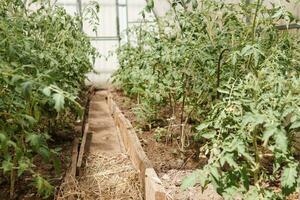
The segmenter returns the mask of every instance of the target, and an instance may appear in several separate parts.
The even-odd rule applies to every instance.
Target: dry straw
[[[142,200],[143,196],[141,191],[141,187],[138,176],[138,172],[136,171],[127,155],[123,154],[118,154],[116,155],[89,155],[86,161],[83,173],[83,175],[77,179],[77,180],[73,178],[68,182],[63,183],[60,189],[57,200],[69,199],[82,200],[131,200],[129,199],[138,200]]]

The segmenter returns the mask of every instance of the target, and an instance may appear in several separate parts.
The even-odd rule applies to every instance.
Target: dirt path
[[[117,132],[118,131],[114,123],[112,116],[110,115],[108,106],[106,100],[106,91],[99,91],[93,97],[91,101],[89,115],[89,122],[90,132],[92,132],[90,140],[87,151],[93,154],[101,153],[110,154],[114,154],[124,152],[124,149],[121,142]]]
[[[88,120],[90,133],[87,139],[85,154],[84,165],[79,177],[72,180],[72,183],[65,183],[64,189],[61,193],[58,199],[79,200],[126,200],[131,199],[138,200],[142,200],[143,196],[141,190],[141,186],[139,180],[139,174],[132,164],[131,160],[127,154],[119,137],[118,131],[110,114],[106,99],[106,91],[100,91],[95,94],[91,100]]]

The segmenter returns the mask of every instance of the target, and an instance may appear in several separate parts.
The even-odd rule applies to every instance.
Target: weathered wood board
[[[125,117],[112,98],[112,96],[109,92],[107,96],[107,101],[110,112],[114,119],[115,123],[119,130],[120,134],[122,140],[126,150],[130,157],[134,166],[140,173],[140,179],[145,191],[146,200],[166,200],[166,194],[165,190],[162,185],[161,182],[153,168],[151,163],[143,149],[134,129],[129,120]]]

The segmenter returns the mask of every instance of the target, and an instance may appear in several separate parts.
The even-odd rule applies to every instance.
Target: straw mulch
[[[76,179],[72,178],[69,182],[63,183],[60,189],[57,200],[69,199],[82,200],[131,200],[129,199],[138,200],[142,200],[143,196],[141,191],[141,187],[138,176],[138,172],[136,171],[127,155],[123,154],[118,154],[114,156],[108,155],[89,155],[86,161],[82,176]]]

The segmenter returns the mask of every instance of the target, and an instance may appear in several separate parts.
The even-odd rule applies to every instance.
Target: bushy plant
[[[36,9],[31,9],[20,0],[2,0],[0,4],[0,102],[0,168],[10,184],[10,196],[14,196],[15,181],[25,173],[31,174],[39,193],[45,197],[49,197],[53,192],[53,187],[35,171],[36,167],[32,162],[35,155],[43,156],[44,162],[53,162],[55,169],[59,171],[58,153],[48,147],[48,142],[51,138],[51,131],[58,121],[63,121],[71,116],[81,116],[81,107],[78,101],[78,95],[83,86],[86,73],[92,70],[92,61],[97,54],[85,34],[81,32],[80,17],[70,17],[63,8],[53,6],[47,2],[40,4],[26,1]]]
[[[207,142],[201,149],[202,154],[209,157],[208,164],[200,171],[194,173],[196,174],[186,181],[186,185],[195,181],[199,181],[205,189],[207,183],[212,182],[219,193],[223,195],[226,199],[234,199],[234,197],[242,196],[246,199],[280,199],[295,191],[298,184],[299,161],[294,156],[296,150],[293,145],[294,139],[299,130],[299,103],[298,105],[300,79],[298,74],[283,75],[278,69],[267,68],[258,71],[258,76],[251,73],[247,75],[244,79],[237,79],[229,81],[220,92],[224,95],[221,102],[215,104],[212,108],[206,120],[197,127],[198,132],[195,136],[197,140],[201,139]],[[280,187],[281,191],[274,192],[276,187]],[[193,178],[200,176],[197,180]]]
[[[297,87],[299,80],[299,56],[298,37],[287,31],[280,31],[275,27],[280,21],[287,25],[296,19],[284,7],[274,5],[266,7],[263,0],[252,2],[242,1],[238,4],[227,4],[223,2],[210,0],[194,1],[186,1],[172,1],[172,11],[166,16],[157,20],[156,24],[142,24],[132,30],[134,40],[121,47],[118,52],[121,67],[115,75],[115,82],[128,94],[150,107],[157,111],[157,117],[176,118],[181,127],[180,135],[185,138],[184,129],[189,121],[200,124],[195,132],[195,140],[208,143],[200,148],[204,155],[209,156],[209,162],[202,171],[196,173],[184,182],[184,187],[200,182],[204,188],[208,183],[213,182],[218,192],[228,199],[239,197],[247,199],[263,199],[284,198],[296,189],[299,166],[295,158],[292,144],[294,134],[298,128],[298,107],[297,100],[299,96]],[[281,192],[273,192],[274,187],[281,187]],[[154,4],[149,3],[146,10],[150,9]],[[149,109],[145,109],[145,117]],[[163,112],[166,108],[170,112]],[[281,185],[277,183],[281,179]]]

